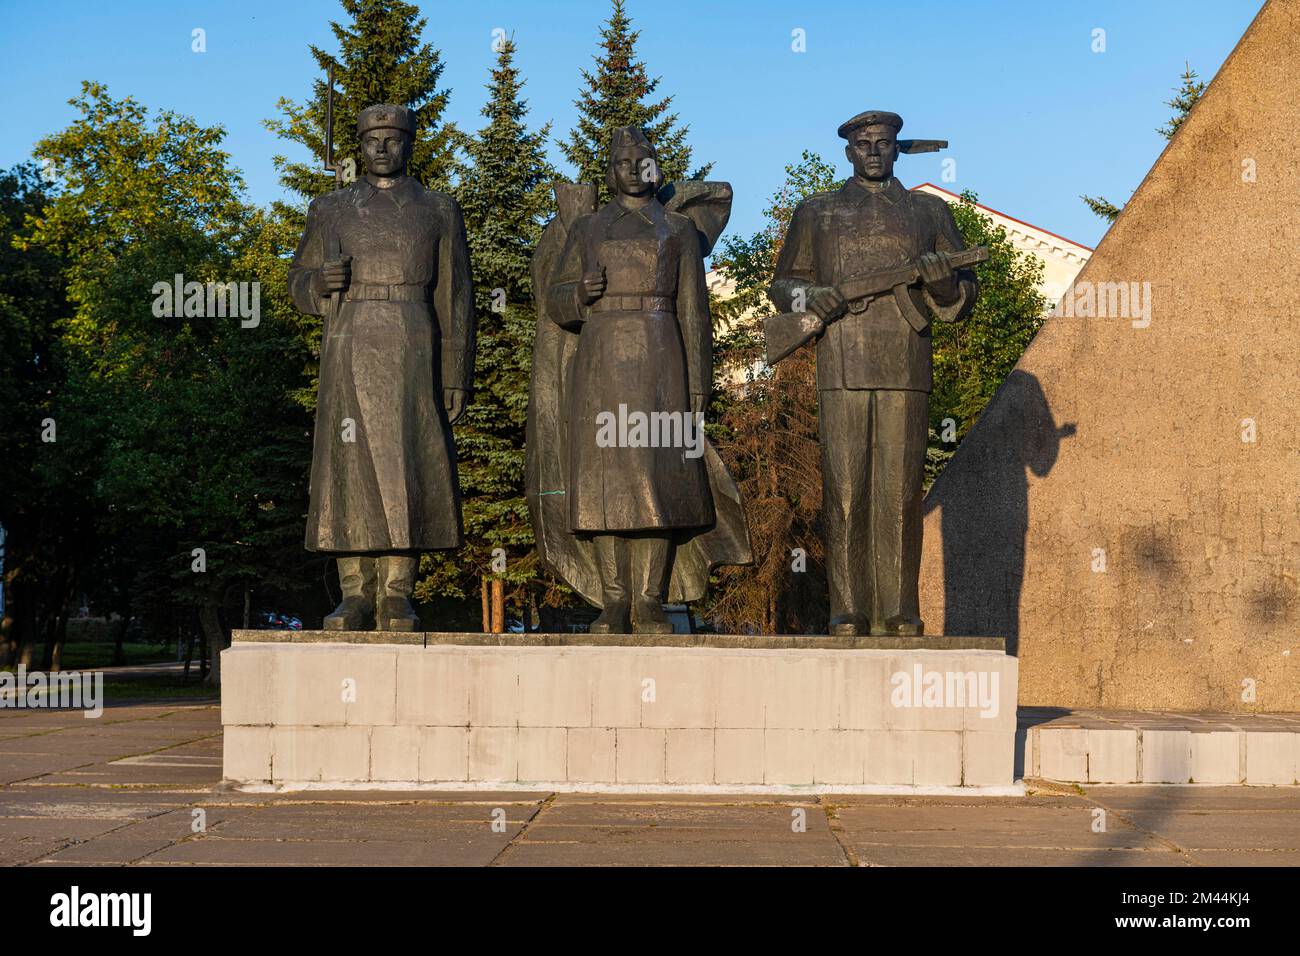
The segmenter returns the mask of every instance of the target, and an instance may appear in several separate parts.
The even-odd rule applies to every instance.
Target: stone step
[[[1300,714],[1229,714],[1020,708],[1017,724],[1015,776],[1072,783],[1132,784],[1297,785],[1300,772]]]

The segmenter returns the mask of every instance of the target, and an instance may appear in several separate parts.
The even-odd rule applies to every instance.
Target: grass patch
[[[182,698],[186,699],[219,698],[219,690],[195,680],[183,685],[178,679],[160,680],[106,681],[104,685],[104,701],[109,704],[125,700],[147,700]]]
[[[86,669],[96,669],[113,666],[114,644],[102,642],[69,642],[64,645],[61,666],[63,670]],[[124,643],[123,648],[126,665],[137,665],[175,661],[175,646],[141,643]],[[43,644],[36,647],[38,662],[45,649]],[[17,668],[10,666],[2,669],[12,672]],[[197,667],[197,648],[195,663]],[[38,666],[34,670],[43,669]]]

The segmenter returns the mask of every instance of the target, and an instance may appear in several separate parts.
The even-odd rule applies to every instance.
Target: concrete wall
[[[1295,119],[1300,92],[1300,1],[1272,0],[1257,18],[1077,278],[1075,296],[1104,282],[1136,283],[1152,295],[1149,325],[1138,308],[1121,317],[1053,316],[1047,322],[928,496],[922,586],[924,619],[947,634],[1006,634],[1021,657],[1021,705],[1265,711],[1300,711],[1300,453],[1300,270],[1300,126]],[[1104,163],[1109,130],[1095,128],[1067,147],[1092,151]]]

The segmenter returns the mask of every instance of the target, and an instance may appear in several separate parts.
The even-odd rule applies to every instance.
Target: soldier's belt
[[[588,307],[591,312],[621,311],[626,312],[659,312],[676,313],[676,303],[673,297],[649,295],[604,295]]]
[[[410,302],[427,302],[430,298],[428,287],[424,285],[406,284],[385,285],[358,283],[351,283],[343,296],[349,300],[372,300]]]

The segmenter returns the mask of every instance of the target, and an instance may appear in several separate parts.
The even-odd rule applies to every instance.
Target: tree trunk
[[[243,629],[248,630],[250,626],[251,596],[251,590],[245,587],[244,592],[243,621]]]
[[[504,614],[504,580],[498,576],[492,580],[492,625],[493,633],[504,633],[506,629]]]
[[[199,615],[210,665],[206,683],[215,687],[220,685],[220,653],[225,644],[225,637],[220,620],[218,601],[214,598],[205,602],[200,609]]]
[[[68,612],[73,595],[74,576],[69,565],[61,563],[53,586],[51,607],[45,630],[45,645],[42,659],[44,668],[51,673],[60,670],[62,644],[66,635]]]
[[[116,667],[126,664],[124,649],[125,636],[130,624],[130,610],[129,605],[119,609],[121,624],[116,635],[113,663]]]
[[[3,611],[0,617],[0,667],[6,667],[13,663],[17,655],[16,624],[13,614],[14,601],[13,590],[10,583],[11,573],[7,567],[3,580],[0,584],[3,588]]]
[[[492,625],[489,592],[489,582],[487,576],[481,577],[481,593],[482,633],[490,633],[492,630]]]

